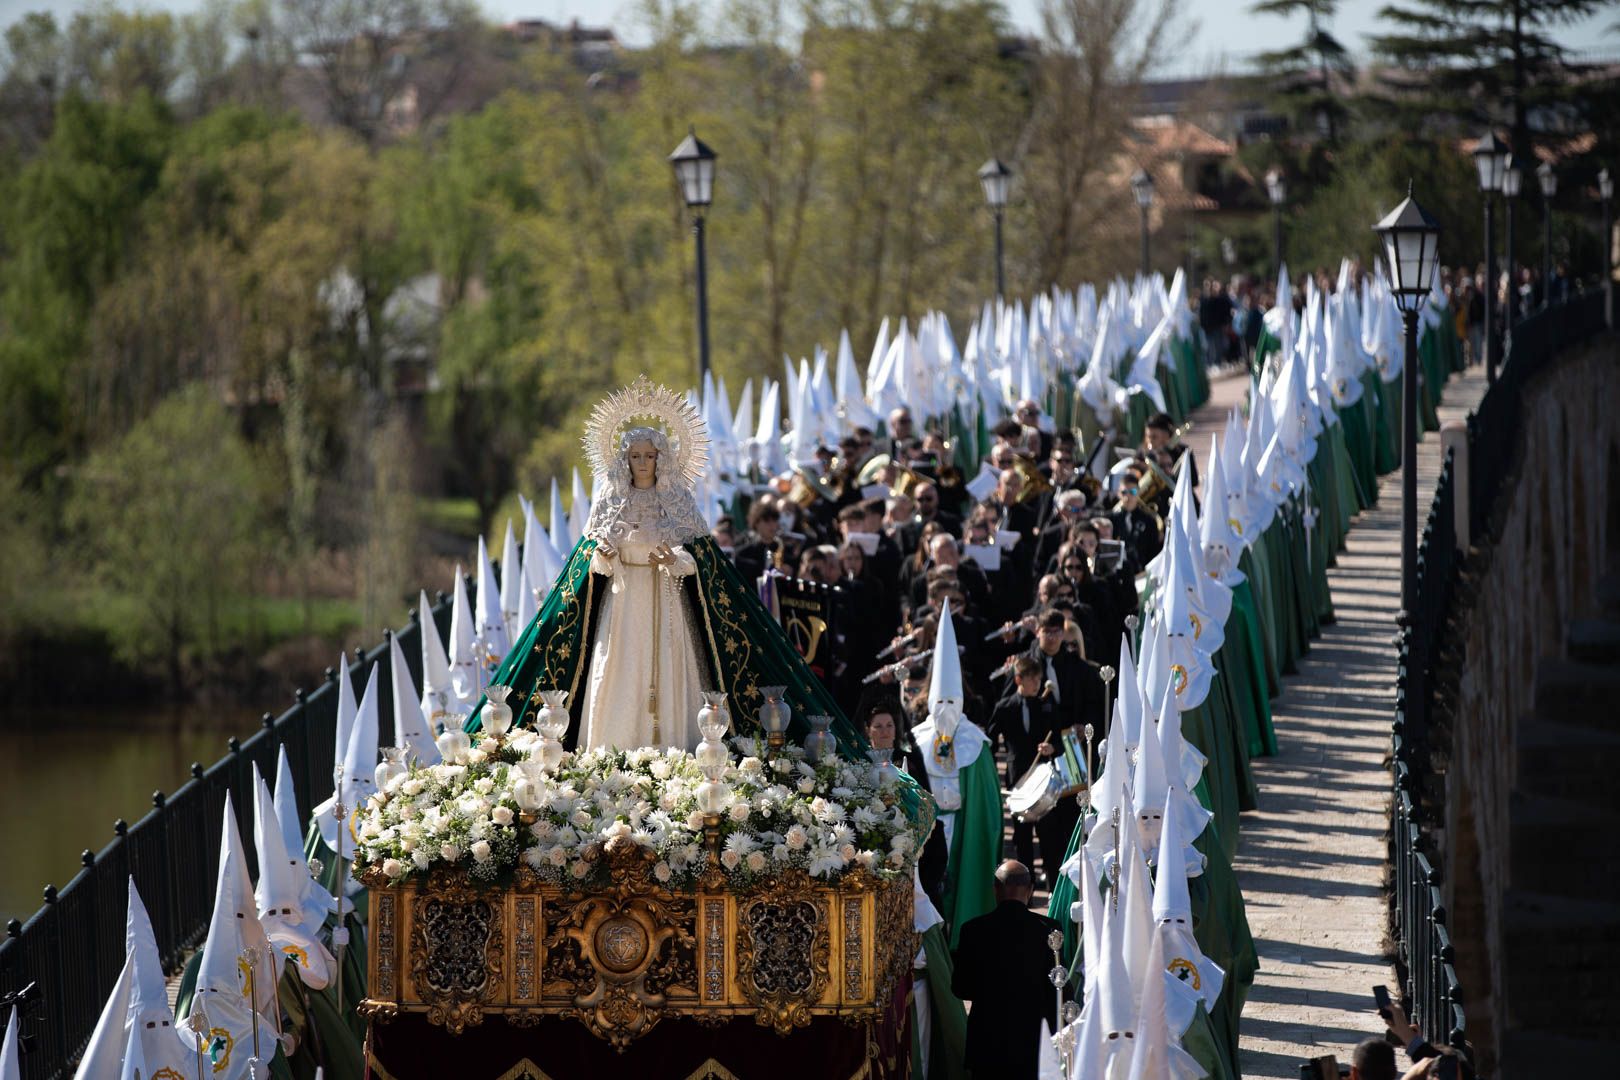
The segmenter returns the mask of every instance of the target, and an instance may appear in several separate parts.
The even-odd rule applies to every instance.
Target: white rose
[[[415,796],[420,794],[424,788],[424,782],[418,777],[410,777],[401,784],[401,790],[408,796]]]
[[[813,779],[805,778],[798,781],[797,788],[800,794],[809,795],[815,790],[815,783]]]
[[[488,754],[481,746],[472,748],[465,756],[466,762],[470,764],[481,764],[488,760]]]
[[[475,860],[480,863],[487,862],[490,858],[492,854],[491,846],[488,841],[479,840],[471,845],[471,852]]]
[[[750,872],[757,873],[761,872],[765,869],[767,860],[765,854],[761,851],[754,851],[747,855],[745,861],[747,868]]]
[[[740,863],[741,858],[737,851],[729,849],[721,853],[720,860],[725,869],[730,870],[735,870]]]
[[[400,860],[396,858],[388,858],[383,861],[382,868],[383,873],[391,878],[399,878],[404,872],[404,867]]]
[[[488,794],[494,789],[494,778],[486,776],[477,780],[473,785],[474,789],[481,794]]]
[[[514,818],[513,811],[508,806],[500,805],[493,808],[491,812],[491,818],[497,826],[506,826],[511,824]]]
[[[418,850],[412,854],[412,863],[419,869],[427,869],[430,864],[430,856],[426,851]]]
[[[728,812],[729,819],[735,823],[742,823],[746,822],[750,814],[751,808],[749,803],[745,801],[739,801],[732,804]]]
[[[845,843],[839,847],[838,852],[841,858],[847,862],[853,860],[856,855],[856,848],[851,844]]]
[[[561,845],[551,847],[547,852],[546,857],[547,861],[554,867],[561,867],[567,862],[568,856],[567,850]]]
[[[672,876],[672,872],[671,868],[667,862],[661,861],[654,866],[653,872],[654,878],[660,882],[668,882]]]
[[[443,859],[447,861],[453,862],[459,858],[461,854],[459,847],[452,843],[443,843],[440,848],[440,854]]]
[[[797,824],[789,828],[785,836],[785,842],[788,848],[795,851],[803,849],[807,845],[809,838],[804,828]]]
[[[703,829],[705,825],[704,814],[700,811],[694,810],[688,816],[686,820],[686,824],[689,829],[693,831],[699,831]]]
[[[583,861],[575,861],[570,867],[570,875],[576,879],[584,879],[589,873],[590,869],[589,864]]]

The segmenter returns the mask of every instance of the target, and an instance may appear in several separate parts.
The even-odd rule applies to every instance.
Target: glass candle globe
[[[765,702],[759,707],[758,716],[762,728],[768,735],[782,735],[787,731],[792,715],[791,707],[784,700],[786,686],[761,687]]]
[[[544,737],[560,741],[565,735],[571,721],[566,705],[569,692],[565,690],[547,690],[539,692],[543,704],[536,717],[536,727]]]
[[[730,719],[729,710],[725,704],[726,695],[722,692],[705,692],[700,693],[704,703],[697,712],[697,725],[704,738],[718,741],[727,734]]]
[[[699,810],[706,814],[719,814],[725,811],[730,795],[729,789],[721,782],[711,779],[707,779],[697,787],[696,796]]]
[[[705,737],[695,749],[694,756],[703,773],[712,779],[719,779],[729,762],[729,752],[725,744],[719,740]]]
[[[487,699],[481,714],[482,725],[489,734],[498,738],[505,735],[511,728],[513,717],[512,709],[506,702],[511,688],[498,685],[492,685],[487,688],[486,695]]]
[[[381,750],[383,759],[376,767],[374,774],[375,787],[380,791],[386,791],[393,781],[406,775],[409,771],[405,760],[406,748],[386,747]]]
[[[462,764],[471,748],[471,737],[459,726],[450,726],[438,735],[435,741],[443,761],[448,764]]]
[[[872,782],[881,789],[886,790],[891,789],[898,779],[898,771],[892,762],[893,748],[873,748],[868,750],[868,755],[873,763],[871,774]]]
[[[829,730],[833,720],[832,716],[822,715],[811,715],[806,718],[811,730],[804,740],[804,747],[808,760],[814,763],[830,760],[837,754],[837,739]]]

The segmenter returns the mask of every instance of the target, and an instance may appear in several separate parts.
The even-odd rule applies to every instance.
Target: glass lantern
[[[898,781],[899,773],[892,761],[893,748],[872,748],[868,750],[868,755],[873,764],[871,772],[872,782],[883,791],[890,791]]]
[[[730,722],[730,714],[726,702],[726,693],[706,691],[701,693],[703,704],[697,713],[697,724],[700,732],[705,739],[720,740],[728,733]]]
[[[730,762],[729,752],[724,742],[717,738],[713,739],[705,737],[695,749],[694,756],[701,771],[711,780],[720,780]]]
[[[437,737],[435,741],[441,757],[446,764],[463,764],[471,746],[470,736],[458,725],[456,726],[447,726]]]
[[[538,692],[543,704],[536,717],[536,727],[542,737],[560,742],[565,735],[571,722],[571,718],[566,706],[569,692],[565,690],[546,690]]]
[[[501,738],[510,730],[513,719],[512,708],[505,702],[512,689],[508,686],[491,685],[486,690],[486,701],[481,714],[482,726],[492,737]]]
[[[769,746],[773,751],[778,750],[784,745],[786,733],[792,717],[791,706],[784,701],[786,686],[761,687],[761,692],[765,700],[758,710],[758,716],[761,727],[766,733]]]
[[[833,758],[837,751],[837,738],[829,731],[834,718],[826,715],[811,715],[806,718],[811,730],[804,740],[804,747],[808,760],[813,763],[819,763]]]
[[[374,779],[377,790],[386,792],[392,782],[407,775],[409,770],[405,760],[406,748],[386,747],[381,749],[382,760],[375,768]]]

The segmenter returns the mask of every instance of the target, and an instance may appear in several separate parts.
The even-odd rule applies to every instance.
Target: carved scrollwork
[[[547,905],[545,978],[563,981],[573,988],[572,1014],[621,1052],[660,1020],[671,995],[696,998],[696,903],[673,894],[650,879],[652,853],[627,842],[613,841],[606,848],[612,883],[606,891],[574,896]]]
[[[503,960],[502,906],[458,875],[442,874],[431,876],[417,899],[411,946],[412,974],[419,996],[427,1003],[429,1020],[456,1034],[483,1021],[483,1004],[493,1001],[500,986]]]
[[[763,883],[760,891],[739,900],[736,951],[737,976],[741,992],[757,1008],[756,1021],[772,1027],[781,1035],[810,1023],[812,1006],[821,1000],[829,978],[830,954],[830,911],[827,893],[817,888],[802,870],[793,870]]]

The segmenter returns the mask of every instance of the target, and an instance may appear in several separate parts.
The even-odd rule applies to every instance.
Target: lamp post
[[[1283,226],[1282,211],[1286,198],[1286,180],[1280,168],[1273,168],[1265,174],[1266,189],[1274,212],[1274,275],[1280,274],[1284,259]]]
[[[1557,191],[1557,176],[1550,162],[1543,161],[1536,171],[1537,176],[1544,203],[1544,231],[1543,308],[1550,306],[1552,301],[1551,295],[1553,271],[1552,238],[1552,201]]]
[[[1494,207],[1493,196],[1501,190],[1503,177],[1510,149],[1490,130],[1477,141],[1473,151],[1485,213],[1485,271],[1481,289],[1483,304],[1482,356],[1488,383],[1494,383],[1496,364],[1494,304],[1496,289],[1496,277],[1494,261]]]
[[[1403,364],[1402,439],[1402,607],[1408,621],[1415,615],[1416,591],[1417,477],[1416,453],[1418,430],[1417,316],[1429,287],[1435,263],[1439,224],[1409,196],[1373,228],[1384,241],[1391,277],[1391,290],[1404,319],[1405,353]]]
[[[669,156],[683,199],[690,212],[695,246],[697,295],[696,299],[699,346],[699,385],[704,385],[709,374],[710,362],[706,277],[705,214],[712,201],[716,156],[713,150],[695,136],[695,129],[689,128],[689,134]]]
[[[1598,172],[1598,181],[1602,210],[1603,289],[1605,326],[1612,329],[1614,324],[1613,308],[1612,213],[1612,199],[1614,191],[1614,181],[1606,167]]]
[[[986,201],[992,212],[994,221],[996,295],[999,300],[1005,294],[1004,270],[1003,217],[1008,200],[1012,171],[999,158],[992,157],[977,171]]]
[[[1504,316],[1504,338],[1501,352],[1504,360],[1511,345],[1511,337],[1516,320],[1518,303],[1517,272],[1515,253],[1515,212],[1516,202],[1522,190],[1523,171],[1511,155],[1502,178],[1502,188],[1505,223],[1505,274],[1507,281]]]
[[[1145,278],[1150,274],[1150,249],[1149,214],[1154,195],[1154,183],[1150,175],[1144,170],[1139,169],[1132,177],[1130,182],[1134,197],[1139,207],[1140,216],[1141,272]]]

